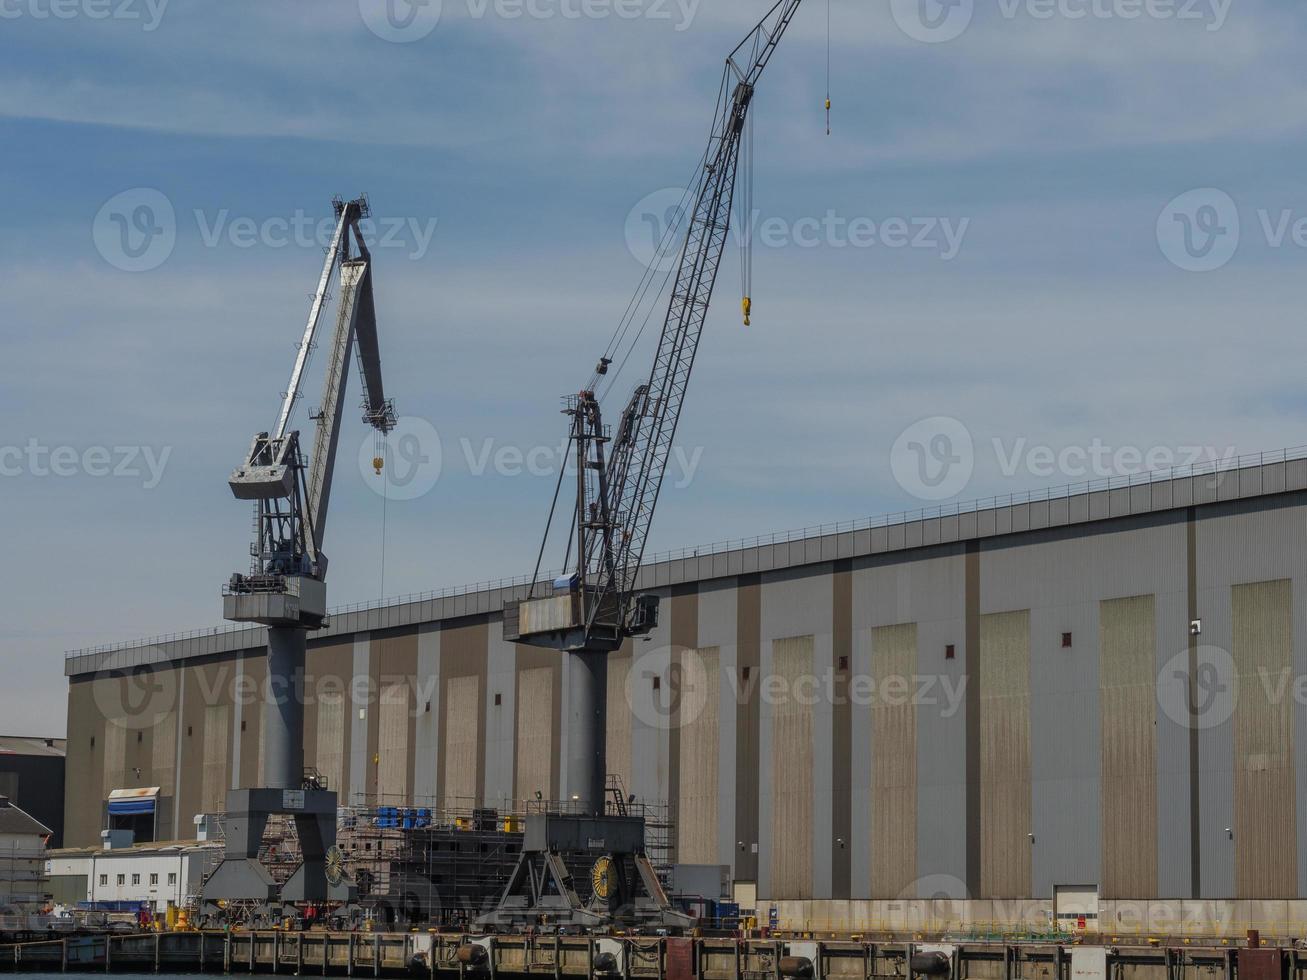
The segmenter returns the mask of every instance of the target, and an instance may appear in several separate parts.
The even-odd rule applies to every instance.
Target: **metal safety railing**
[[[741,539],[731,539],[656,553],[643,562],[645,568],[671,562],[858,532],[1032,503],[1037,503],[1196,477],[1216,476],[1248,468],[1307,460],[1307,445],[1283,450],[1221,458],[1205,462],[950,503],[841,522],[820,524]],[[551,582],[561,572],[549,571],[534,579],[530,574],[335,606],[328,611],[331,617],[505,590],[521,589]],[[209,628],[164,634],[138,640],[105,644],[66,652],[66,660],[132,650],[245,631],[255,634],[263,628],[240,624],[224,624]]]

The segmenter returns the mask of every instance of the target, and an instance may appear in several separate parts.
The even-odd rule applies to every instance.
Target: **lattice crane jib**
[[[576,499],[565,564],[570,573],[554,583],[553,595],[536,598],[535,588],[527,601],[511,606],[506,615],[506,636],[517,641],[566,650],[617,650],[624,638],[649,633],[657,623],[657,597],[636,595],[635,586],[687,392],[703,328],[729,235],[745,128],[757,84],[803,0],[780,0],[727,58],[709,143],[687,195],[687,227],[670,282],[670,298],[648,378],[638,384],[611,431],[604,421],[595,388],[609,370],[611,358],[603,358],[586,389],[568,399],[577,474]]]

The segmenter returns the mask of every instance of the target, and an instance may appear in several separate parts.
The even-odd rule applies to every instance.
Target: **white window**
[[[119,874],[116,879],[117,884],[120,888],[125,885],[125,875]]]
[[[159,883],[159,875],[156,873],[151,873],[149,879],[149,884],[152,886],[157,886]]]
[[[168,873],[168,886],[175,886],[177,882],[177,873]]]
[[[132,886],[139,886],[141,882],[141,877],[139,873],[134,873],[136,874],[132,874]]]
[[[103,887],[108,887],[108,874],[101,874],[99,877],[99,885]]]

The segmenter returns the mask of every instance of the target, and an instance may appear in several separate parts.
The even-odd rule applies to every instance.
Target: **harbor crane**
[[[315,775],[306,776],[303,753],[304,675],[308,633],[326,626],[326,557],[323,544],[351,358],[356,346],[363,390],[363,420],[383,436],[396,426],[395,409],[383,389],[372,281],[372,259],[359,224],[370,215],[368,201],[363,197],[351,201],[333,200],[336,224],[275,428],[256,435],[247,457],[228,479],[235,498],[255,504],[255,531],[249,574],[234,573],[224,589],[224,617],[230,621],[267,626],[268,656],[262,744],[264,787],[231,791],[227,799],[225,858],[202,889],[205,903],[247,903],[351,901],[357,893],[340,872],[339,852],[335,850],[337,795]],[[339,299],[336,326],[330,341],[321,404],[311,418],[316,428],[311,456],[305,458],[299,431],[290,427],[333,281],[337,281]],[[274,814],[293,816],[302,850],[302,865],[280,890],[257,858],[266,821]],[[374,462],[379,473],[385,461],[380,454]]]
[[[568,695],[566,785],[573,802],[567,812],[528,819],[525,850],[496,912],[483,918],[486,925],[524,925],[545,914],[553,921],[591,927],[617,922],[683,924],[671,910],[644,852],[643,819],[629,816],[619,790],[614,794],[614,815],[607,814],[606,724],[607,658],[629,638],[648,635],[658,624],[658,595],[637,593],[638,574],[730,228],[742,153],[749,154],[746,124],[758,82],[801,4],[801,0],[779,0],[727,59],[709,144],[686,196],[688,225],[671,282],[670,299],[649,377],[635,388],[612,430],[604,420],[596,389],[615,363],[616,347],[606,352],[586,386],[567,398],[565,410],[570,419],[569,451],[576,459],[576,488],[563,575],[554,581],[549,595],[538,595],[534,583],[526,599],[505,605],[504,639],[560,651],[567,656]],[[580,902],[566,865],[592,859],[593,899]],[[561,473],[549,521],[557,511],[563,480]],[[746,292],[743,309],[747,324],[752,304]],[[749,197],[749,174],[742,190]]]

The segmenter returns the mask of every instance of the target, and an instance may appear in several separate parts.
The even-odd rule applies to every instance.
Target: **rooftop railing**
[[[996,509],[1010,506],[1067,498],[1187,478],[1217,475],[1235,470],[1307,459],[1307,445],[1283,450],[1222,458],[1189,465],[1097,479],[1052,487],[993,496],[841,522],[816,525],[742,539],[732,539],[658,553],[642,562],[645,566],[724,553]],[[331,607],[329,617],[533,585],[531,576],[518,576]],[[241,624],[226,624],[203,629],[167,634],[134,641],[108,644],[66,652],[66,659],[157,646],[197,638],[262,628]],[[540,583],[550,583],[558,572],[542,574]]]

